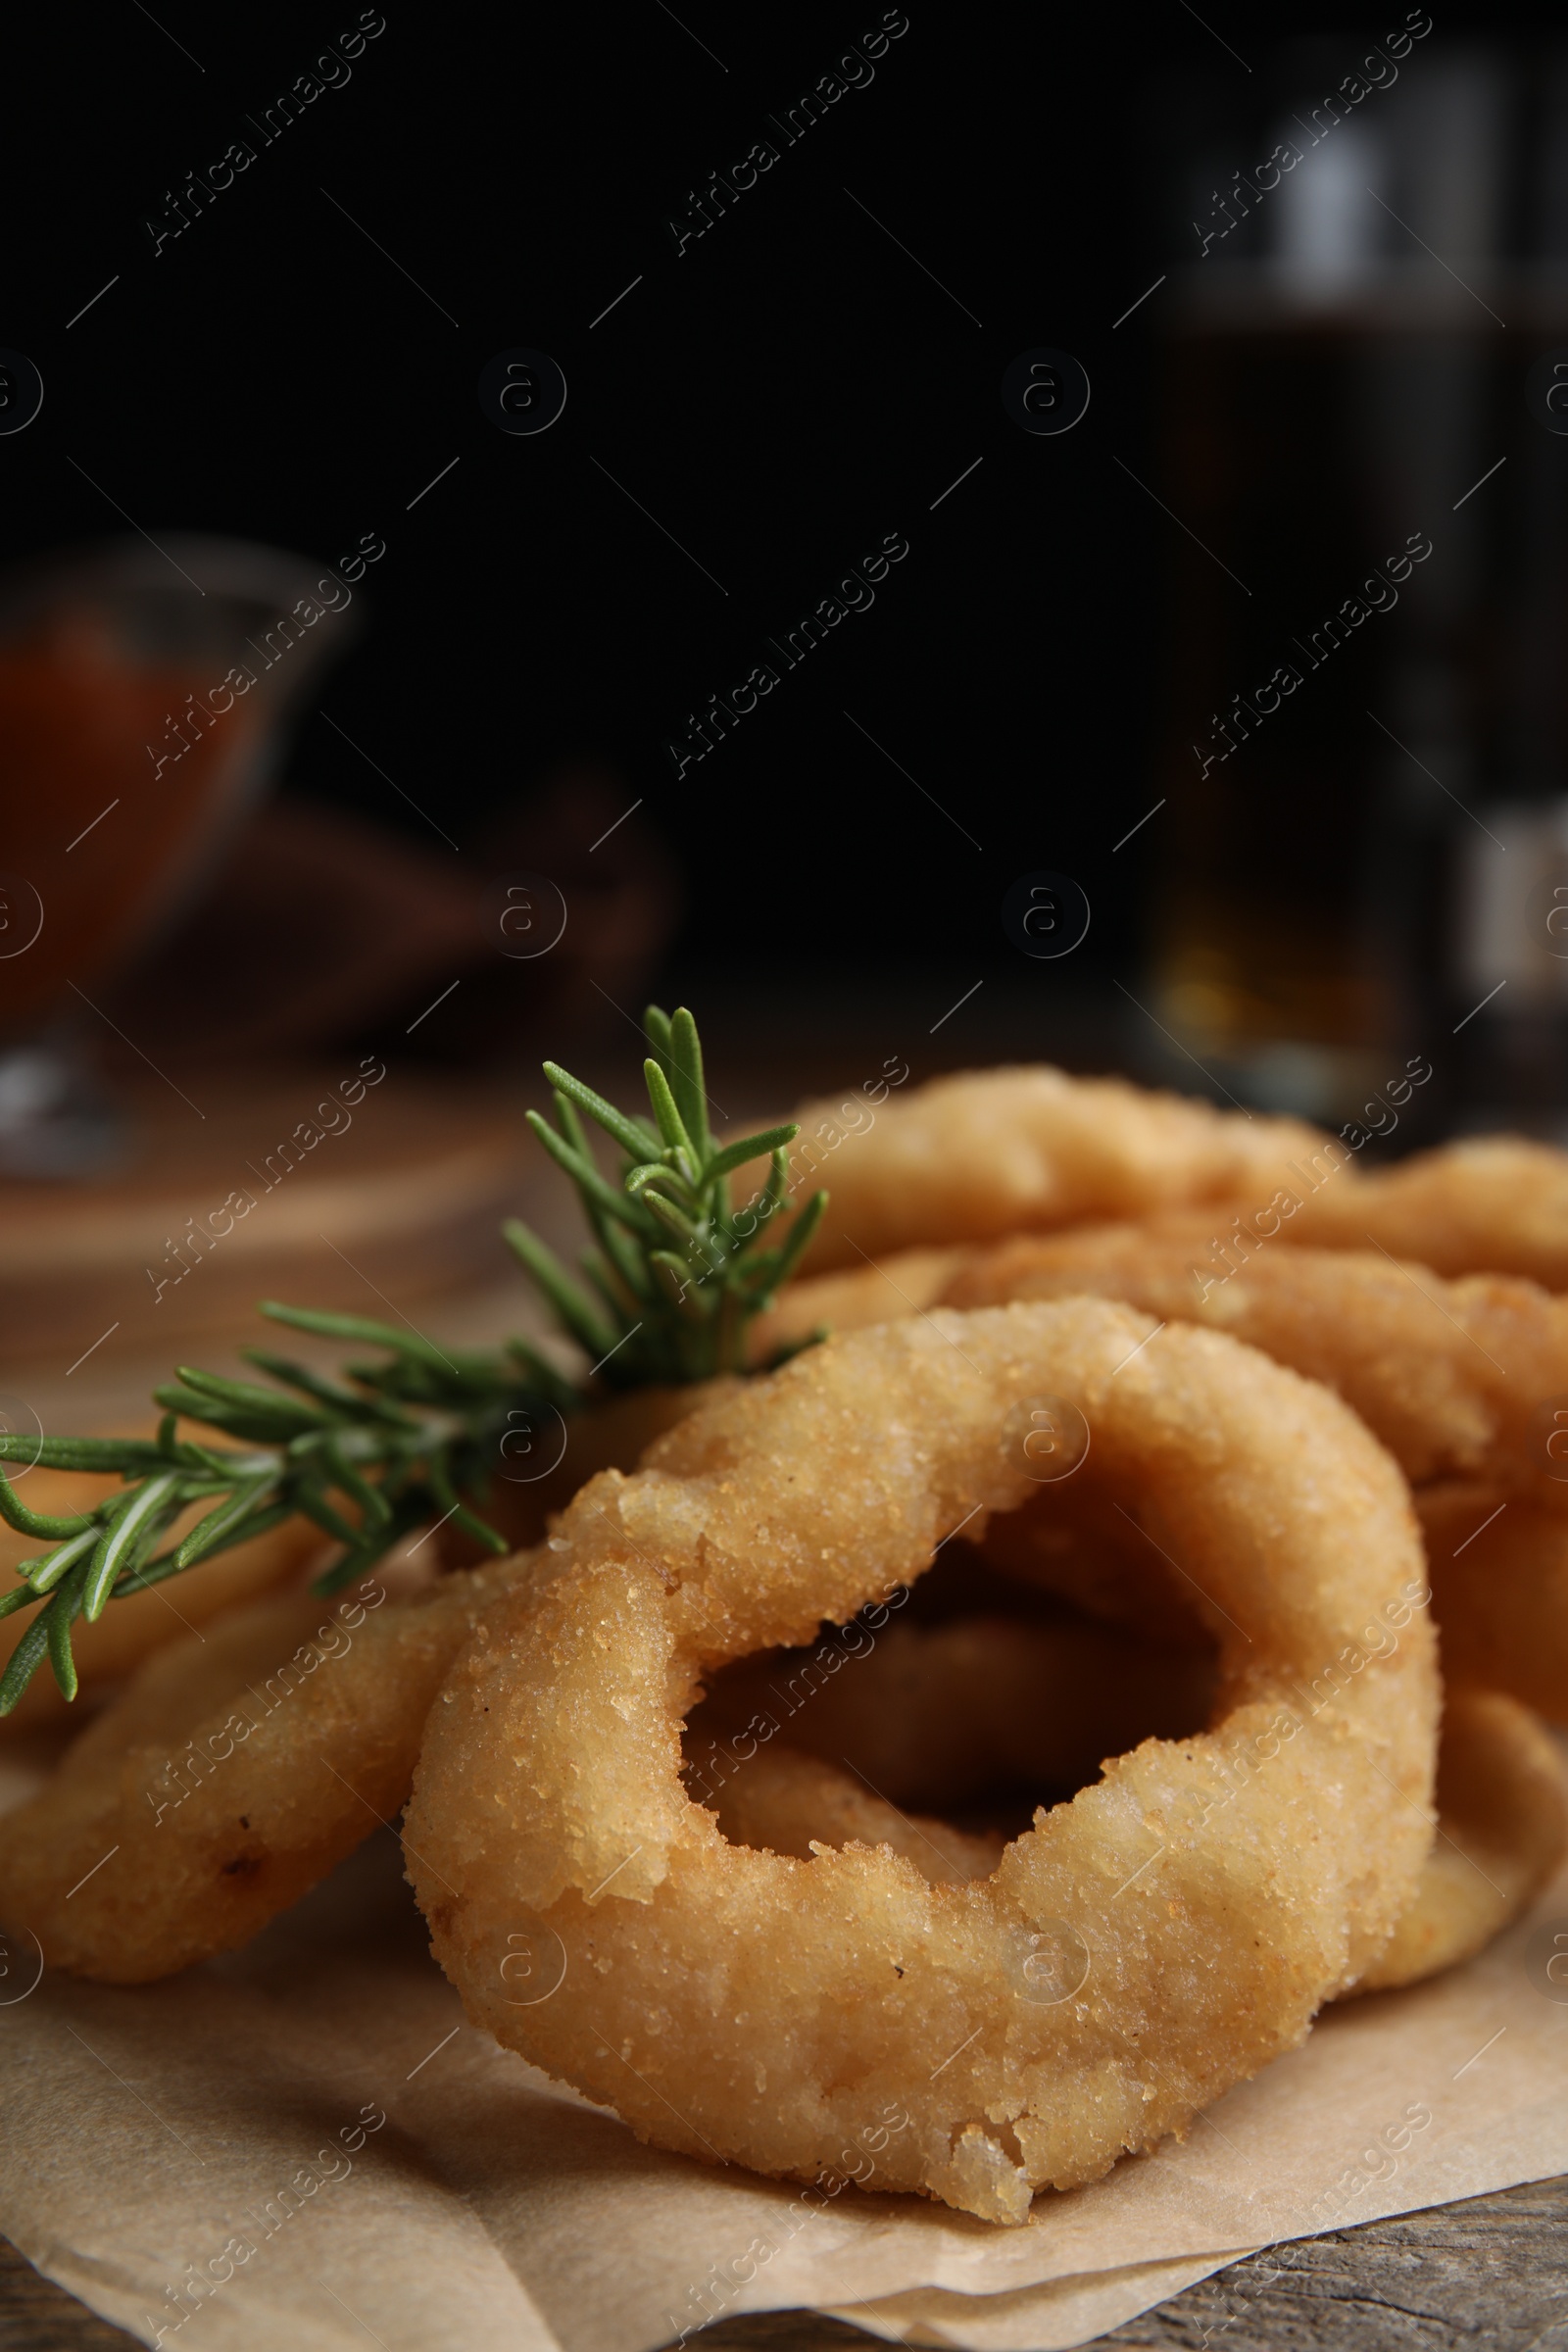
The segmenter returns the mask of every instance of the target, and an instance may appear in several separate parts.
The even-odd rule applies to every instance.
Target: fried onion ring
[[[1223,1112],[1199,1100],[1142,1089],[1121,1079],[1073,1077],[1047,1064],[967,1072],[940,1078],[902,1098],[890,1096],[873,1111],[864,1103],[812,1102],[796,1113],[802,1130],[790,1155],[792,1187],[826,1185],[830,1204],[806,1260],[813,1269],[847,1265],[917,1245],[942,1247],[1209,1201],[1265,1200],[1288,1180],[1288,1164],[1324,1151],[1325,1138],[1298,1120]],[[1334,1179],[1348,1188],[1358,1171],[1351,1161]]]
[[[1414,1893],[1384,1950],[1341,1998],[1417,1984],[1477,1954],[1525,1912],[1568,1849],[1568,1789],[1556,1748],[1528,1711],[1501,1693],[1460,1690],[1446,1697],[1438,1766],[1438,1825]],[[786,1747],[759,1752],[753,1770],[726,1787],[716,1810],[719,1827],[732,1842],[800,1857],[857,1842],[904,1855],[932,1886],[983,1878],[997,1868],[1004,1846],[1000,1835],[964,1833],[940,1818],[910,1814],[864,1790],[851,1774]]]
[[[1283,1195],[1295,1204],[1280,1234],[1290,1244],[1359,1250],[1369,1241],[1450,1278],[1488,1271],[1529,1278],[1553,1291],[1568,1290],[1568,1152],[1519,1136],[1472,1138],[1442,1146],[1388,1168],[1366,1170],[1349,1146],[1293,1119],[1221,1112],[1200,1100],[1144,1089],[1122,1080],[1075,1078],[1046,1064],[954,1074],[877,1105],[826,1099],[804,1105],[791,1164],[795,1184],[827,1184],[833,1198],[807,1260],[813,1269],[855,1265],[860,1256],[984,1241],[1092,1221],[1162,1214],[1209,1201],[1250,1221]]]
[[[1329,1393],[1223,1338],[1081,1299],[915,1319],[831,1341],[670,1432],[632,1477],[605,1472],[577,1495],[532,1573],[484,1615],[429,1715],[405,1845],[436,1952],[473,2016],[509,2046],[620,2111],[644,2138],[785,2177],[815,2179],[878,2097],[898,2093],[911,2122],[878,2156],[867,2185],[924,2191],[990,2220],[1022,2220],[1036,2186],[1083,2182],[1189,2122],[1200,2107],[1301,2038],[1319,2003],[1363,1975],[1408,1902],[1428,1844],[1438,1694],[1430,1628],[1419,1614],[1387,1656],[1363,1657],[1320,1709],[1296,1694],[1420,1573],[1420,1549],[1402,1478],[1362,1425]],[[1070,1397],[1093,1431],[1093,1475],[1143,1508],[1205,1593],[1223,1675],[1216,1729],[1177,1744],[1151,1740],[1009,1845],[990,1879],[934,1887],[901,1855],[863,1847],[800,1859],[731,1845],[680,1784],[679,1725],[709,1673],[759,1648],[800,1642],[922,1571],[950,1533],[1021,1502],[1034,1477],[1020,1435],[1041,1393]],[[1090,1960],[1076,1998],[1048,2007],[1030,1996],[1025,1964],[1065,1920]],[[523,2006],[502,1972],[517,1936],[554,1937],[564,1989]]]
[[[1203,1229],[1185,1219],[1179,1225],[1095,1227],[1056,1237],[1023,1238],[968,1261],[950,1285],[945,1303],[964,1306],[1087,1293],[1122,1299],[1159,1317],[1225,1331],[1339,1392],[1396,1456],[1414,1485],[1451,1476],[1486,1478],[1549,1509],[1568,1514],[1568,1484],[1558,1481],[1540,1442],[1535,1417],[1544,1399],[1568,1393],[1568,1303],[1516,1277],[1475,1276],[1452,1282],[1375,1252],[1263,1249],[1227,1277],[1197,1246]]]
[[[748,1339],[753,1363],[768,1364],[784,1347],[798,1345],[824,1331],[839,1332],[893,1320],[906,1313],[922,1311],[937,1302],[973,1252],[963,1248],[935,1249],[919,1248],[904,1250],[839,1271],[799,1278],[787,1285],[773,1308],[756,1319]]]
[[[757,1743],[720,1783],[716,1818],[730,1840],[807,1858],[817,1846],[891,1845],[934,1884],[990,1875],[1003,1842],[902,1808],[960,1804],[982,1786],[1035,1771],[1044,1787],[1058,1786],[1069,1756],[1096,1758],[1076,1775],[1084,1782],[1148,1727],[1152,1706],[1192,1728],[1204,1714],[1193,1659],[1067,1622],[1048,1628],[989,1616],[934,1628],[895,1627],[850,1670],[807,1695],[796,1715],[779,1708],[791,1741],[812,1740],[813,1755]],[[1410,1985],[1471,1957],[1521,1915],[1553,1872],[1568,1842],[1568,1789],[1557,1750],[1527,1709],[1497,1691],[1447,1690],[1438,1755],[1438,1825],[1414,1896],[1386,1947],[1351,1991]],[[751,1691],[739,1681],[724,1692],[728,1719],[739,1724]],[[787,1662],[760,1687],[760,1698],[793,1688]],[[1054,1704],[1066,1697],[1073,1728],[1064,1743]],[[747,1720],[760,1728],[771,1720],[759,1705]],[[835,1742],[847,1772],[826,1760]],[[1144,1686],[1130,1701],[1128,1681]]]
[[[49,1965],[109,1983],[143,1983],[243,1943],[398,1811],[407,1796],[424,1716],[447,1669],[484,1606],[519,1566],[513,1560],[451,1578],[409,1601],[299,1596],[238,1611],[200,1640],[185,1639],[149,1660],[124,1692],[84,1730],[38,1794],[0,1818],[0,1915],[8,1927],[36,1936]]]
[[[1568,1290],[1568,1152],[1515,1136],[1463,1139],[1414,1156],[1386,1170],[1362,1171],[1353,1186],[1344,1181],[1355,1168],[1343,1165],[1319,1190],[1298,1185],[1300,1208],[1282,1229],[1283,1240],[1321,1247],[1360,1249],[1370,1238],[1399,1257],[1414,1259],[1450,1278],[1478,1272],[1504,1273],[1531,1279],[1555,1292]],[[1258,1208],[1267,1197],[1259,1192],[1245,1206]]]

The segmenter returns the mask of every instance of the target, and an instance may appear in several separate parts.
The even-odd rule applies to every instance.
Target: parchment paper
[[[925,2201],[842,2191],[803,2202],[798,2189],[642,2147],[613,2117],[558,2088],[471,2026],[429,1956],[393,1838],[382,1833],[248,1950],[147,1988],[93,1986],[37,1969],[28,1945],[0,1954],[0,2227],[42,2271],[144,2340],[214,2352],[650,2352],[713,2318],[773,2308],[811,2306],[897,2340],[1007,2352],[1081,2344],[1250,2248],[1568,2172],[1568,2009],[1546,1978],[1542,1925],[1568,1933],[1568,1873],[1535,1916],[1476,1961],[1426,1986],[1330,2009],[1303,2048],[1230,2094],[1176,2142],[1081,2191],[1041,2195],[1023,2229],[995,2229]]]

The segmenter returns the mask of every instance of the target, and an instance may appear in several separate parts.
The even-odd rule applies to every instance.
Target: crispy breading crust
[[[1286,1201],[1280,1239],[1292,1246],[1359,1250],[1371,1242],[1451,1278],[1482,1272],[1512,1274],[1568,1291],[1568,1152],[1522,1137],[1464,1138],[1382,1169],[1367,1169],[1355,1152],[1366,1137],[1331,1138],[1295,1119],[1220,1111],[1201,1100],[1141,1088],[1123,1080],[1075,1078],[1047,1064],[957,1073],[875,1103],[858,1093],[805,1103],[790,1167],[797,1197],[820,1184],[831,1192],[828,1214],[808,1257],[812,1270],[847,1267],[898,1250],[943,1248],[1091,1222],[1176,1214],[1198,1204],[1214,1204],[1217,1236]]]
[[[1002,1859],[1005,1841],[1000,1835],[968,1834],[939,1819],[904,1811],[866,1788],[854,1774],[787,1745],[760,1749],[747,1772],[725,1785],[714,1812],[722,1834],[731,1843],[808,1860],[819,1846],[840,1849],[852,1843],[884,1847],[904,1857],[932,1885],[956,1884],[990,1876]]]

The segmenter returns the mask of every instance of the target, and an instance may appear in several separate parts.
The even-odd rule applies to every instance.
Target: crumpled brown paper
[[[649,2352],[722,2315],[807,2305],[901,2341],[1012,2352],[1077,2344],[1150,2307],[1247,2249],[1568,2172],[1568,1987],[1546,1974],[1554,1952],[1568,1953],[1568,1873],[1529,1921],[1473,1963],[1425,1986],[1327,2011],[1305,2046],[1224,2098],[1177,2143],[1068,2195],[1042,2194],[1025,2228],[998,2230],[935,2204],[838,2187],[811,2192],[641,2146],[614,2117],[557,2087],[471,2026],[432,1961],[389,1834],[381,1833],[248,1950],[147,1988],[95,1986],[52,1974],[16,1938],[0,1956],[0,2227],[45,2273],[145,2341],[214,2352]]]

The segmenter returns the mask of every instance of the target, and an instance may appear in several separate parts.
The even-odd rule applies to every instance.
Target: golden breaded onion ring
[[[1186,1220],[1167,1225],[1088,1228],[1059,1237],[1026,1237],[970,1258],[949,1286],[949,1300],[963,1305],[1090,1292],[1227,1331],[1339,1391],[1389,1447],[1419,1491],[1441,1481],[1429,1517],[1436,1613],[1450,1673],[1510,1693],[1559,1722],[1568,1720],[1568,1485],[1541,1418],[1568,1395],[1568,1301],[1515,1277],[1474,1276],[1452,1281],[1375,1252],[1262,1248],[1222,1280],[1199,1246],[1204,1228]],[[997,1562],[1093,1607],[1096,1599],[1040,1549],[1046,1529],[1038,1514],[1022,1514],[993,1542]],[[1165,1589],[1152,1556],[1144,1564],[1152,1606]],[[1494,1530],[1466,1543],[1503,1505]]]
[[[1548,1881],[1568,1845],[1568,1793],[1556,1749],[1530,1712],[1501,1693],[1459,1690],[1446,1695],[1438,1765],[1438,1825],[1414,1893],[1382,1953],[1344,1996],[1413,1985],[1477,1954],[1519,1918]],[[720,1828],[732,1842],[807,1858],[821,1848],[843,1848],[856,1841],[901,1854],[933,1886],[988,1877],[1002,1859],[1002,1837],[958,1830],[941,1818],[909,1813],[865,1789],[854,1773],[781,1745],[760,1750],[745,1773],[726,1784],[715,1809]]]
[[[693,2155],[813,2180],[890,2096],[909,2120],[876,2154],[867,2185],[923,2191],[990,2220],[1021,2220],[1035,2188],[1097,2179],[1124,2149],[1146,2149],[1303,2035],[1317,2006],[1365,1973],[1408,1902],[1428,1844],[1438,1696],[1431,1629],[1402,1595],[1422,1588],[1419,1541],[1398,1470],[1338,1398],[1220,1337],[1086,1299],[915,1319],[829,1342],[661,1439],[637,1474],[604,1473],[577,1495],[530,1577],[485,1615],[431,1711],[406,1828],[410,1870],[440,1959],[473,2016],[510,2047],[618,2110],[643,2136]],[[1224,1677],[1215,1729],[1177,1744],[1150,1740],[1010,1844],[990,1879],[934,1887],[899,1854],[861,1847],[804,1860],[733,1846],[680,1782],[680,1723],[710,1672],[760,1648],[798,1643],[921,1572],[949,1534],[1019,1505],[1034,1482],[1024,1444],[1040,1395],[1064,1396],[1089,1425],[1094,1477],[1138,1508],[1204,1592]],[[1087,1970],[1071,1998],[1042,2004],[1026,1971],[1043,1938],[1077,1938]],[[1354,1646],[1367,1615],[1402,1605],[1404,1632],[1379,1659]],[[525,1945],[561,1964],[524,1990],[511,1960]],[[1305,1693],[1332,1660],[1342,1676],[1321,1706]]]
[[[1448,1477],[1483,1478],[1568,1516],[1568,1488],[1542,1445],[1539,1415],[1544,1399],[1568,1396],[1568,1303],[1516,1277],[1473,1276],[1453,1282],[1374,1251],[1262,1248],[1228,1275],[1201,1248],[1205,1227],[1185,1219],[1176,1224],[1101,1226],[1053,1237],[1024,1237],[970,1259],[949,1284],[944,1302],[962,1306],[1085,1294],[1120,1298],[1165,1320],[1182,1319],[1226,1332],[1338,1391],[1388,1446],[1414,1485]]]
[[[1031,1772],[1046,1782],[1094,1777],[1104,1757],[1130,1745],[1129,1725],[1161,1710],[1184,1731],[1204,1716],[1202,1662],[1091,1625],[1026,1623],[992,1616],[888,1628],[848,1670],[801,1694],[788,1658],[754,1684],[744,1670],[723,1693],[732,1736],[717,1751],[722,1773],[696,1748],[689,1784],[698,1794],[716,1783],[716,1819],[730,1840],[807,1858],[816,1845],[890,1844],[935,1885],[989,1875],[1000,1859],[1001,1838],[962,1832],[942,1819],[904,1808],[958,1805],[984,1786]],[[1568,1788],[1557,1750],[1529,1710],[1499,1692],[1450,1688],[1446,1694],[1437,1767],[1438,1825],[1414,1894],[1387,1946],[1351,1990],[1357,1992],[1410,1985],[1473,1956],[1521,1916],[1551,1875],[1568,1844]]]
[[[859,1258],[844,1270],[792,1279],[771,1308],[757,1318],[749,1333],[750,1361],[760,1367],[770,1363],[780,1351],[827,1332],[838,1332],[896,1319],[903,1314],[922,1311],[939,1300],[974,1250],[955,1246],[944,1249],[915,1248],[862,1262]]]
[[[942,1247],[1209,1201],[1265,1200],[1290,1180],[1289,1162],[1342,1164],[1334,1184],[1348,1187],[1359,1172],[1348,1152],[1297,1120],[1223,1112],[1197,1099],[1147,1090],[1117,1078],[1077,1078],[1048,1064],[957,1073],[879,1102],[823,1100],[797,1111],[801,1132],[790,1152],[793,1189],[826,1187],[830,1202],[806,1263],[820,1270],[917,1246]]]
[[[813,1844],[890,1844],[934,1884],[991,1875],[1006,1842],[1000,1834],[967,1832],[912,1808],[958,1806],[996,1790],[1023,1788],[1053,1800],[1097,1777],[1103,1761],[1151,1736],[1181,1738],[1202,1728],[1211,1710],[1215,1679],[1212,1658],[1200,1651],[1169,1651],[1121,1632],[1062,1615],[1048,1623],[980,1613],[932,1624],[856,1622],[814,1650],[775,1652],[726,1670],[687,1725],[687,1790],[712,1809],[729,1841],[808,1858]]]
[[[407,1795],[425,1711],[481,1609],[518,1565],[509,1561],[452,1577],[410,1601],[389,1600],[375,1579],[332,1600],[305,1595],[252,1606],[158,1653],[75,1740],[39,1793],[0,1818],[0,1921],[38,1939],[46,1965],[110,1983],[145,1983],[245,1942],[399,1810]]]
[[[1370,1241],[1449,1277],[1490,1271],[1528,1278],[1554,1292],[1568,1290],[1568,1152],[1537,1142],[1507,1136],[1465,1139],[1417,1154],[1387,1169],[1362,1172],[1353,1186],[1344,1182],[1354,1168],[1342,1166],[1329,1183],[1296,1185],[1301,1205],[1281,1231],[1287,1243],[1360,1250]],[[1257,1194],[1237,1207],[1260,1208],[1268,1196]]]

